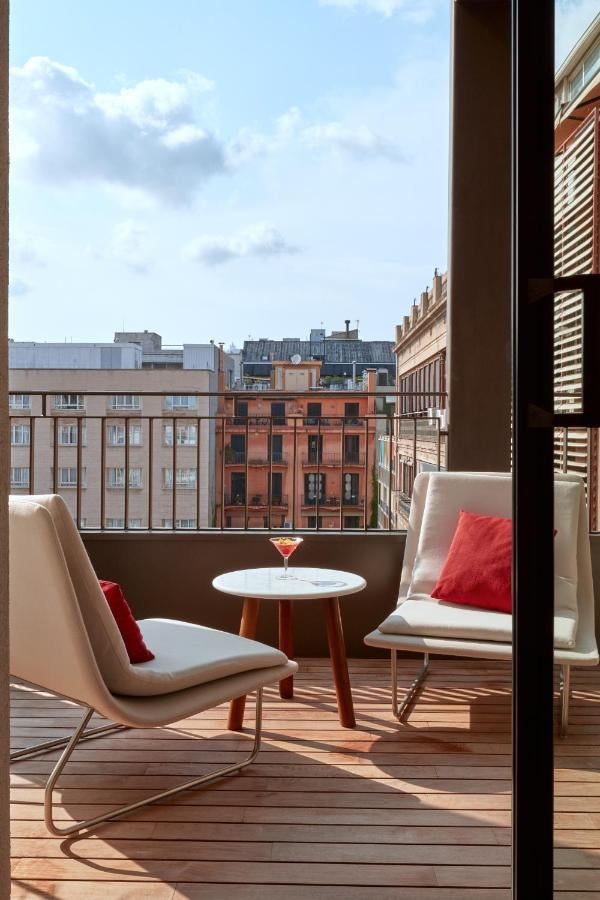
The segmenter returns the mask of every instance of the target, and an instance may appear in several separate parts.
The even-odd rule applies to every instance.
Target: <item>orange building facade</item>
[[[234,391],[223,399],[223,419],[217,423],[217,494],[216,523],[228,528],[287,528],[292,529],[363,528],[372,525],[373,474],[376,426],[375,410],[376,370],[367,371],[363,389],[333,390],[320,386],[320,361],[273,362],[270,389]]]

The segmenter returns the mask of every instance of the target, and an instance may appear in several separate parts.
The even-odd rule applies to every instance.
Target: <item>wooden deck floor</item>
[[[405,728],[398,726],[391,715],[387,664],[365,660],[351,662],[351,675],[358,725],[354,731],[339,727],[327,660],[304,660],[294,701],[281,701],[271,688],[266,695],[263,750],[251,768],[203,791],[190,792],[70,841],[48,836],[42,820],[42,785],[57,754],[15,764],[12,769],[13,898],[34,897],[171,900],[176,897],[227,900],[497,900],[509,898],[510,786],[510,671],[505,664],[433,660],[431,677]],[[249,746],[249,737],[226,732],[224,707],[162,730],[124,733],[83,744],[58,786],[61,820],[97,814],[116,802],[132,801],[235,757]],[[570,735],[556,744],[556,896],[564,900],[600,898],[600,670],[575,672]],[[26,686],[13,687],[14,747],[64,734],[80,718],[75,707],[65,701]],[[400,661],[402,678],[408,684],[417,663]]]

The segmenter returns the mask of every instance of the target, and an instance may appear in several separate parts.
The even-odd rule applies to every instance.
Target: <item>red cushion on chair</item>
[[[438,580],[431,594],[433,598],[457,604],[508,613],[512,613],[512,519],[475,514],[461,510],[458,522],[447,557]]]
[[[146,646],[142,634],[127,602],[120,584],[103,580],[98,580],[122,637],[131,663],[135,664],[149,661],[155,658],[153,653]]]

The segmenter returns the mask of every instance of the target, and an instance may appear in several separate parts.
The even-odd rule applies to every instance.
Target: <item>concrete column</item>
[[[7,399],[8,383],[7,354],[8,258],[8,0],[0,0],[0,897],[8,897],[10,893],[9,874],[9,760],[8,649],[8,536],[7,503],[10,457]]]
[[[448,467],[453,470],[507,471],[510,466],[510,411],[511,383],[510,206],[511,202],[510,123],[511,78],[510,71],[510,0],[453,0],[451,129],[450,146],[450,209],[448,311],[449,438]]]

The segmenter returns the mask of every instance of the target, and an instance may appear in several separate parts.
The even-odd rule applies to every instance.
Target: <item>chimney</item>
[[[374,368],[368,368],[366,371],[366,383],[367,391],[371,393],[375,392],[377,388],[377,370]],[[371,414],[376,411],[376,397],[373,396],[368,398],[368,409]]]
[[[345,320],[346,331],[346,335],[347,339],[349,337],[350,327],[350,320],[348,319]]]
[[[434,272],[433,287],[432,289],[433,293],[433,303],[440,301],[442,290],[442,277],[439,273],[437,267]]]

